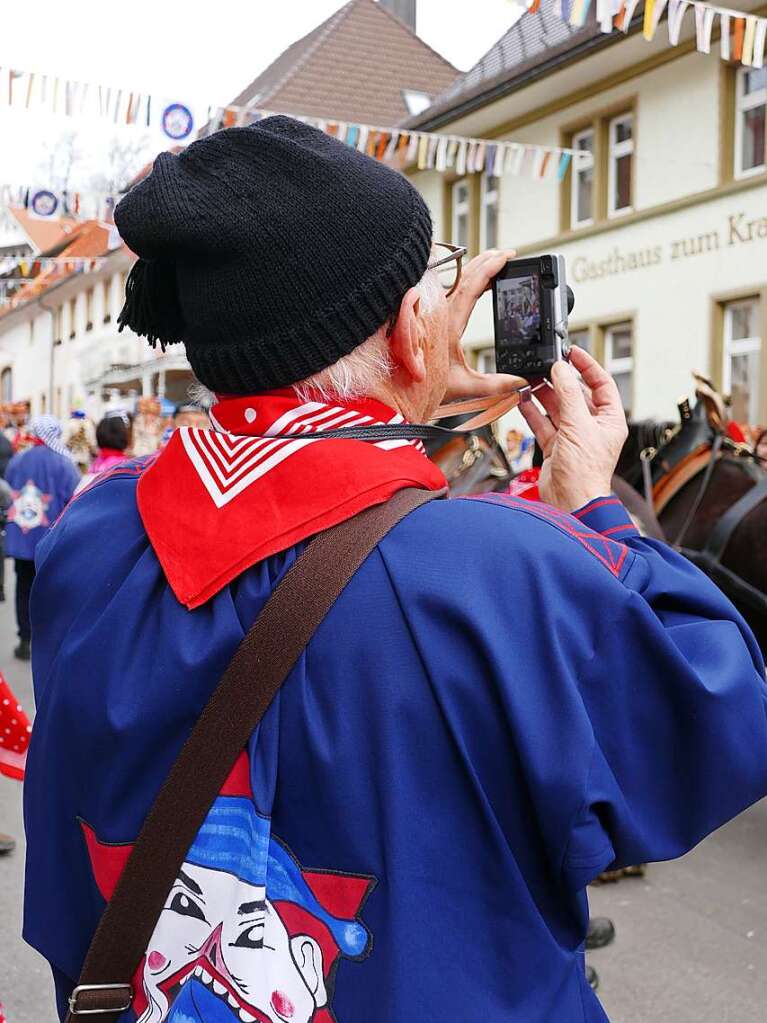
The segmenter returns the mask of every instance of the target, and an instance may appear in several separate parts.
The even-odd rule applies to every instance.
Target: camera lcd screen
[[[497,282],[497,318],[498,336],[508,344],[517,345],[537,344],[541,342],[541,317],[540,282],[537,273],[532,275],[502,279]]]

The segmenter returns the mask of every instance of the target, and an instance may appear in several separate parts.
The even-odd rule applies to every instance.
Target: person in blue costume
[[[16,608],[19,642],[13,653],[18,659],[29,660],[31,635],[29,608],[30,593],[35,574],[34,560],[36,548],[74,493],[80,478],[71,456],[63,443],[61,426],[54,416],[42,415],[32,419],[28,430],[33,445],[10,459],[5,471],[5,478],[11,489],[11,502],[7,518],[5,553],[14,559],[16,578]]]
[[[587,353],[575,348],[523,410],[542,448],[541,504],[499,495],[429,502],[400,522],[366,559],[316,632],[256,729],[182,864],[134,979],[134,996],[120,1023],[385,1023],[453,1019],[466,1023],[603,1023],[607,1016],[585,979],[586,885],[604,869],[677,857],[767,793],[767,694],[762,657],[745,622],[716,586],[670,547],[639,535],[609,484],[627,429],[615,383]],[[428,209],[407,178],[307,125],[278,116],[196,140],[179,155],[164,153],[115,209],[116,225],[138,261],[130,276],[122,322],[163,345],[182,341],[199,380],[214,393],[209,430],[182,426],[158,455],[119,464],[78,495],[39,547],[32,607],[37,714],[27,764],[25,815],[28,842],[24,935],[51,964],[62,1019],[98,922],[159,788],[236,649],[272,592],[314,535],[409,486],[439,491],[445,480],[416,440],[320,440],[323,431],[368,424],[427,421],[442,400],[503,394],[519,381],[469,369],[459,343],[472,310],[511,253],[484,252],[442,290]]]

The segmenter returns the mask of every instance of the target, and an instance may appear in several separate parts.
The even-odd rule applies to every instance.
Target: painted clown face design
[[[249,768],[244,753],[232,776],[208,814],[167,897],[142,964],[134,980],[134,1009],[139,1023],[333,1023],[332,996],[337,963],[343,958],[361,960],[369,953],[370,935],[357,916],[374,883],[374,878],[303,869],[285,845],[271,833],[269,819],[258,814],[250,795],[241,795]],[[82,825],[96,880],[105,898],[109,898],[132,847],[101,844],[90,827]]]
[[[29,480],[20,491],[13,491],[13,503],[9,510],[8,521],[12,521],[25,533],[39,527],[49,525],[47,510],[51,501],[51,494],[45,494],[35,485],[33,481]]]
[[[183,991],[189,981],[194,979],[244,1023],[308,1023],[327,1002],[322,951],[317,941],[309,934],[290,935],[279,914],[262,887],[244,882],[227,873],[186,863],[180,872],[157,926],[145,962],[143,981],[149,1003],[140,1023],[189,1018],[186,1002],[204,999],[207,1005],[212,1000],[198,991]]]

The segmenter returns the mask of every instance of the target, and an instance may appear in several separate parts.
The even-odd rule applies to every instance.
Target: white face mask
[[[308,935],[290,936],[274,905],[266,898],[265,889],[241,880],[228,873],[185,863],[166,901],[148,949],[142,977],[148,1004],[138,1023],[160,1023],[191,1018],[181,1007],[188,1000],[207,1006],[204,1019],[249,1023],[310,1023],[317,1009],[327,1004],[322,955],[318,942]]]

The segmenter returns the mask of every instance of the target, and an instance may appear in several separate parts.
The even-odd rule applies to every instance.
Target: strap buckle
[[[74,1016],[81,1015],[122,1013],[130,1008],[133,1000],[133,989],[130,983],[113,983],[111,984],[82,984],[75,987],[68,1000],[70,1013]],[[106,1002],[110,1000],[106,992],[117,993],[121,991],[124,992],[124,1004],[111,1004],[106,1007],[82,1008],[78,1007],[78,1000],[81,995],[86,995],[85,1004],[96,1002]],[[88,992],[102,992],[103,994],[91,999],[87,998]]]

